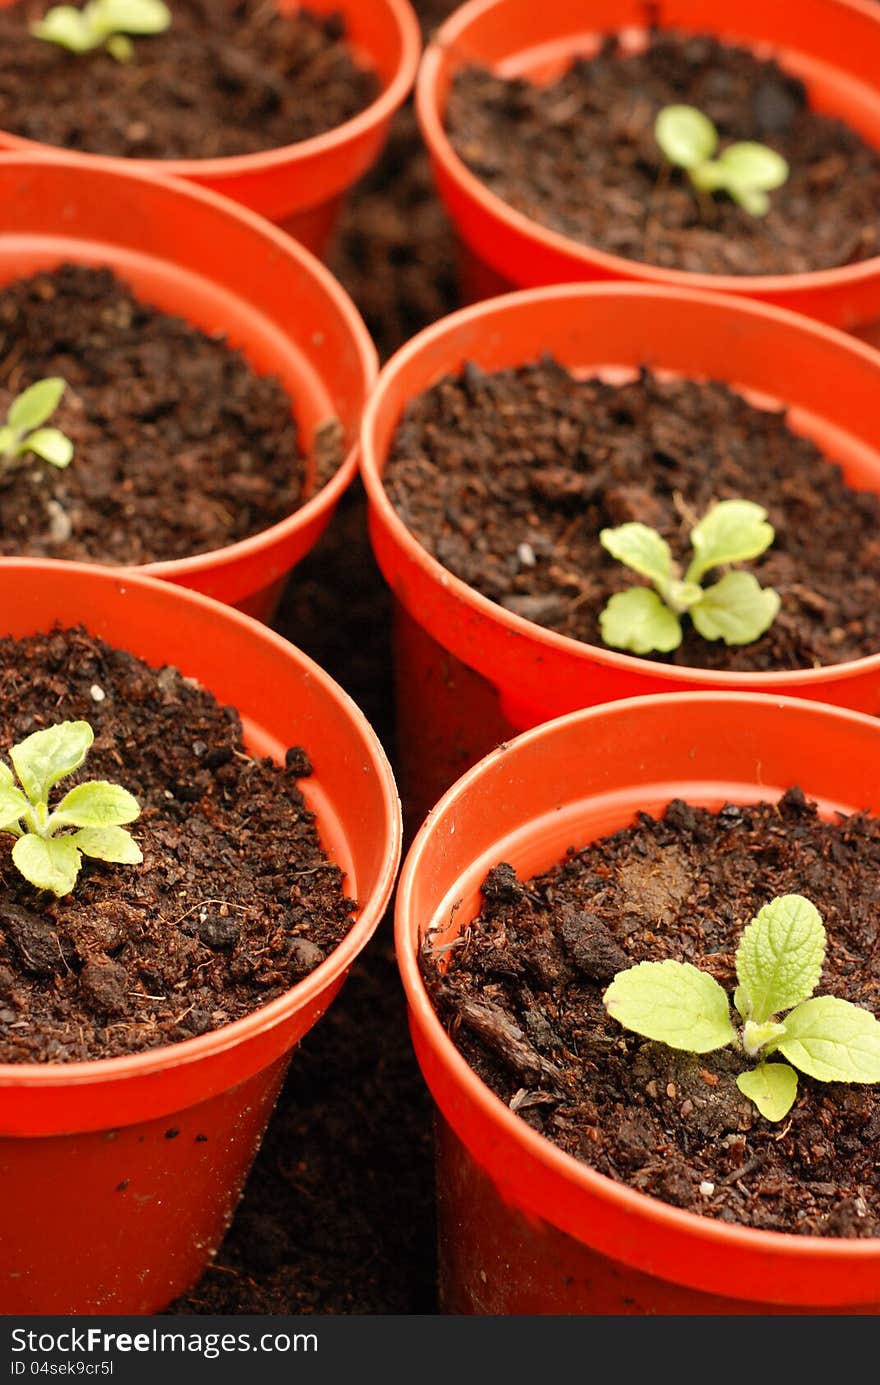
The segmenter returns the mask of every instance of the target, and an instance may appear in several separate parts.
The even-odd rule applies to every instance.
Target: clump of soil
[[[776,536],[770,550],[748,566],[761,582],[778,590],[783,608],[767,634],[742,648],[704,641],[686,620],[684,641],[675,653],[657,658],[680,665],[753,671],[805,668],[836,663],[874,653],[880,648],[880,499],[872,492],[856,492],[811,440],[792,433],[783,410],[758,409],[722,383],[659,378],[646,370],[622,386],[576,378],[550,357],[489,375],[472,364],[410,401],[394,438],[383,480],[399,516],[439,562],[482,594],[529,620],[587,643],[601,644],[598,617],[609,597],[641,580],[600,547],[601,528],[638,520],[659,530],[686,567],[690,529],[715,501],[739,497],[765,505]]]
[[[801,273],[854,263],[880,254],[880,152],[840,121],[811,111],[804,85],[774,62],[708,37],[656,32],[643,52],[626,52],[615,36],[608,36],[596,57],[575,61],[559,79],[541,86],[520,78],[507,80],[479,67],[464,67],[454,78],[446,113],[448,132],[458,155],[493,192],[520,212],[555,231],[609,253],[669,268],[710,274],[757,275]],[[765,217],[753,217],[725,196],[699,200],[684,172],[668,168],[653,133],[658,110],[674,102],[697,106],[716,124],[722,144],[751,139],[772,147],[788,161],[791,172],[785,185],[771,194],[771,209]]]
[[[223,547],[278,523],[308,497],[308,463],[300,447],[290,400],[277,378],[257,375],[239,351],[231,349],[222,336],[209,336],[183,320],[141,302],[110,270],[69,264],[16,281],[0,290],[0,412],[3,416],[17,393],[46,376],[62,376],[68,387],[50,423],[67,433],[76,448],[71,466],[59,471],[29,453],[15,469],[0,472],[0,553],[130,565],[181,558]],[[341,441],[327,429],[331,451],[320,459],[322,480],[343,460]]]
[[[380,94],[376,74],[357,65],[346,41],[344,21],[339,15],[317,16],[304,9],[282,16],[273,0],[174,0],[172,26],[160,35],[134,38],[135,59],[124,64],[102,49],[80,56],[31,35],[28,26],[50,7],[41,0],[18,0],[0,13],[0,129],[45,144],[115,156],[157,159],[206,159],[255,153],[308,139],[343,124],[368,106]]]
[[[745,924],[777,894],[804,893],[821,912],[828,935],[827,955],[817,994],[833,994],[877,1012],[880,1008],[878,901],[880,821],[862,812],[826,822],[796,787],[777,801],[743,807],[728,803],[717,813],[675,799],[660,819],[641,812],[633,825],[569,853],[561,863],[533,879],[521,882],[507,862],[490,871],[483,885],[484,907],[438,964],[427,939],[421,958],[422,973],[449,1034],[476,1072],[524,1121],[571,1155],[620,1183],[710,1218],[763,1229],[833,1237],[880,1237],[880,1192],[876,1156],[880,1125],[880,1096],[875,1086],[820,1083],[800,1074],[796,1105],[782,1124],[768,1123],[735,1086],[735,1075],[750,1065],[733,1047],[700,1056],[679,1052],[624,1031],[605,1011],[601,995],[616,972],[644,960],[677,959],[707,970],[731,995],[735,985],[734,953]]]
[[[82,769],[64,781],[65,789],[84,779],[120,781],[135,796],[143,810],[131,829],[145,857],[141,866],[113,866],[85,858],[74,892],[59,899],[39,893],[23,879],[11,861],[12,836],[0,833],[0,1062],[61,1062],[118,1056],[193,1037],[241,1018],[282,993],[315,968],[349,931],[355,904],[342,893],[342,872],[326,856],[296,780],[312,772],[306,750],[292,747],[283,766],[246,753],[238,713],[171,667],[156,668],[79,630],[55,630],[47,635],[0,639],[0,745],[5,751],[35,730],[66,720],[88,720],[96,740]]]

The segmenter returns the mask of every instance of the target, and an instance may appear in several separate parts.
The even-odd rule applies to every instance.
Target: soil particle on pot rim
[[[610,35],[596,57],[575,61],[558,80],[539,85],[522,78],[504,79],[480,67],[464,67],[454,77],[446,112],[450,138],[460,157],[492,191],[520,212],[555,231],[609,253],[660,266],[701,273],[736,275],[790,274],[834,268],[880,255],[880,153],[840,120],[810,110],[805,86],[772,60],[759,59],[746,49],[722,44],[710,36],[655,32],[643,52],[628,52]],[[736,141],[757,141],[776,149],[790,165],[787,183],[772,193],[769,214],[756,218],[725,196],[698,198],[683,170],[668,168],[654,136],[654,120],[663,106],[680,103],[696,106],[717,125],[721,148]]]
[[[690,554],[689,531],[715,502],[736,497],[764,505],[775,530],[774,544],[748,566],[763,586],[777,589],[782,610],[766,634],[746,647],[703,640],[685,618],[683,644],[670,656],[652,656],[678,665],[760,672],[835,664],[880,650],[880,497],[847,487],[840,467],[787,425],[785,410],[759,409],[722,383],[660,378],[645,369],[624,385],[577,378],[547,355],[535,363],[489,374],[472,364],[409,401],[393,439],[383,480],[396,511],[429,553],[463,581],[517,615],[588,644],[602,644],[597,617],[611,595],[643,580],[605,552],[598,539],[602,528],[638,520],[660,531],[684,567]]]
[[[79,55],[29,34],[29,23],[43,14],[50,4],[19,0],[0,12],[0,129],[45,144],[113,156],[153,159],[214,159],[282,147],[322,134],[352,119],[379,95],[376,75],[358,64],[346,41],[344,20],[338,15],[314,16],[306,7],[286,16],[264,0],[172,0],[172,25],[160,35],[134,38],[134,60],[120,63],[103,48]]]
[[[12,836],[0,833],[0,1062],[64,1062],[116,1056],[183,1040],[239,1019],[286,991],[319,963],[349,932],[355,903],[342,892],[342,871],[325,856],[314,821],[296,781],[311,770],[303,750],[293,758],[293,770],[247,754],[238,713],[168,665],[160,670],[77,629],[55,630],[46,635],[0,640],[0,745],[4,752],[35,730],[67,720],[88,720],[96,738],[83,766],[62,787],[93,778],[120,783],[136,796],[142,811],[131,829],[145,857],[141,866],[118,866],[85,859],[74,891],[60,899],[40,893],[24,880],[11,861]],[[100,703],[93,698],[95,685],[105,693]]]
[[[818,989],[880,1012],[878,901],[880,821],[862,812],[825,821],[797,787],[777,801],[745,806],[728,803],[718,813],[674,799],[661,818],[639,813],[634,824],[576,850],[514,894],[493,889],[499,867],[486,878],[483,909],[438,963],[427,938],[420,961],[428,990],[451,1037],[479,1076],[529,1125],[576,1158],[621,1183],[707,1217],[756,1228],[832,1237],[880,1237],[880,1183],[875,1149],[880,1131],[880,1094],[875,1086],[817,1082],[801,1074],[796,1104],[783,1123],[768,1123],[735,1086],[735,1075],[749,1065],[733,1047],[695,1056],[630,1034],[607,1015],[601,999],[613,969],[667,957],[707,970],[731,995],[735,985],[734,953],[744,927],[763,905],[778,894],[801,893],[822,913],[829,941]]]
[[[0,553],[130,565],[181,558],[227,546],[280,522],[309,497],[308,462],[301,450],[290,400],[277,378],[257,375],[242,355],[221,336],[210,336],[182,320],[142,302],[108,269],[67,264],[0,288],[0,414],[4,415],[16,394],[43,377],[60,376],[68,385],[50,424],[63,430],[75,445],[73,462],[61,471],[28,453],[15,468],[0,474]],[[341,429],[330,420],[315,442],[316,483],[321,484],[344,459]]]

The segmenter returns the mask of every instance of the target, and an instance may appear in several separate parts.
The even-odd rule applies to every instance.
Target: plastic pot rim
[[[337,278],[316,255],[264,217],[225,195],[177,177],[149,173],[123,160],[88,159],[87,165],[112,177],[167,189],[248,227],[276,253],[295,263],[302,275],[318,282],[341,316],[356,351],[361,372],[365,404],[378,377],[379,359],[376,346],[353,300]],[[333,476],[302,504],[274,524],[233,543],[181,558],[160,560],[138,565],[89,564],[115,572],[136,572],[182,583],[207,571],[253,556],[280,539],[307,527],[314,518],[333,508],[357,473],[359,445],[355,435],[343,461]],[[0,167],[37,168],[41,165],[56,168],[69,168],[80,163],[77,155],[35,144],[32,152],[0,150]],[[287,391],[292,414],[296,412],[297,400]]]
[[[375,441],[377,416],[384,403],[384,394],[411,362],[436,341],[507,307],[556,299],[628,297],[702,304],[793,327],[880,366],[880,353],[845,332],[786,308],[695,288],[675,288],[656,284],[614,281],[559,284],[522,289],[477,302],[444,317],[416,334],[383,364],[362,416],[359,467],[369,502],[396,545],[424,576],[483,619],[548,650],[634,675],[647,673],[660,680],[704,686],[708,678],[718,689],[743,692],[756,689],[783,694],[790,684],[808,685],[848,679],[855,674],[880,669],[880,652],[837,664],[763,672],[709,670],[695,666],[666,664],[561,635],[510,611],[473,588],[432,557],[398,515],[387,494],[382,477],[387,458],[380,459]]]
[[[318,686],[346,717],[358,725],[381,791],[388,830],[388,848],[381,875],[371,896],[342,940],[314,970],[278,997],[241,1018],[202,1035],[128,1055],[68,1063],[0,1064],[0,1090],[51,1088],[61,1081],[70,1086],[118,1081],[150,1075],[210,1058],[270,1029],[320,996],[333,981],[343,976],[379,925],[392,895],[402,853],[402,815],[395,780],[386,752],[368,719],[349,694],[310,657],[261,622],[213,598],[129,569],[110,569],[58,560],[0,558],[0,574],[14,567],[26,578],[28,569],[56,567],[61,581],[65,572],[93,575],[109,583],[115,579],[136,590],[158,589],[183,605],[220,616],[249,640],[257,639],[295,662],[312,684]]]
[[[581,262],[585,270],[599,269],[610,278],[636,279],[665,286],[711,290],[747,296],[775,295],[857,284],[880,274],[880,256],[830,269],[771,275],[717,275],[653,266],[650,262],[622,257],[585,244],[542,225],[513,208],[484,184],[459,157],[447,135],[438,97],[438,87],[446,49],[454,46],[461,32],[476,18],[505,0],[466,0],[437,31],[424,50],[415,80],[414,101],[417,118],[430,154],[441,166],[445,174],[488,216],[507,225],[514,232],[557,253]],[[838,3],[875,19],[873,0],[834,0]]]
[[[815,701],[758,694],[702,691],[645,695],[617,700],[559,716],[519,735],[492,751],[457,780],[431,810],[408,850],[397,883],[394,926],[397,963],[411,1018],[455,1085],[505,1140],[520,1148],[530,1158],[575,1187],[658,1229],[698,1238],[723,1252],[727,1248],[799,1259],[880,1261],[880,1239],[808,1236],[733,1225],[683,1209],[617,1182],[569,1155],[518,1117],[480,1078],[452,1042],[432,1006],[418,968],[416,940],[422,937],[410,903],[414,880],[439,812],[451,808],[495,761],[516,752],[517,747],[535,741],[562,724],[589,723],[611,717],[622,717],[659,703],[681,706],[683,718],[693,702],[723,705],[735,702],[818,713],[880,733],[880,724],[875,717]]]
[[[364,110],[328,131],[304,140],[254,153],[199,159],[145,159],[58,148],[77,163],[114,170],[122,166],[153,177],[167,176],[184,179],[209,178],[231,178],[270,172],[280,165],[289,165],[329,153],[364,134],[391,117],[403,103],[414,82],[422,50],[422,40],[418,21],[408,0],[382,0],[396,22],[401,43],[401,55],[398,67],[390,82]],[[2,138],[9,151],[33,154],[56,147],[2,130]]]

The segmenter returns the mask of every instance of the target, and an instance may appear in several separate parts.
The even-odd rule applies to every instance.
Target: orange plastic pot
[[[363,112],[324,134],[283,147],[249,155],[197,160],[145,160],[69,152],[77,168],[97,167],[109,172],[128,167],[152,176],[173,176],[221,193],[278,224],[319,257],[326,253],[347,192],[378,158],[387,137],[391,120],[412,89],[421,49],[420,27],[408,0],[306,0],[278,0],[281,11],[293,11],[302,8],[319,15],[342,14],[355,61],[374,71],[381,85],[379,95]],[[51,147],[0,130],[0,149],[28,152],[51,151]],[[0,5],[7,6],[14,0],[0,0]]]
[[[880,10],[872,0],[749,0],[723,7],[708,0],[670,0],[649,8],[640,0],[471,0],[454,12],[425,50],[416,84],[416,108],[438,186],[465,248],[465,291],[472,299],[518,287],[589,280],[618,279],[721,291],[777,304],[880,340],[880,257],[835,269],[780,276],[719,276],[664,269],[597,250],[544,227],[507,205],[474,176],[455,152],[444,128],[445,104],[454,72],[470,62],[492,67],[504,75],[550,80],[576,58],[596,53],[602,34],[622,32],[629,41],[645,37],[649,25],[716,36],[722,41],[752,47],[761,57],[775,56],[786,69],[804,80],[814,109],[841,119],[871,144],[880,147]]]
[[[640,694],[702,688],[750,689],[817,699],[872,713],[880,712],[880,651],[855,661],[804,670],[760,674],[717,672],[667,665],[561,636],[511,613],[473,590],[432,558],[398,517],[383,486],[382,474],[395,429],[408,400],[470,360],[489,372],[531,361],[547,350],[574,372],[616,378],[643,365],[684,376],[725,381],[759,403],[788,407],[791,427],[812,437],[828,456],[840,462],[851,486],[880,491],[880,355],[854,338],[787,311],[730,297],[648,285],[605,284],[545,287],[498,297],[459,311],[418,334],[386,363],[363,417],[361,467],[368,495],[371,538],[379,565],[397,600],[396,661],[399,763],[403,801],[415,826],[452,781],[500,740],[556,716],[588,705]]]
[[[880,1241],[804,1236],[742,1228],[687,1212],[617,1183],[567,1155],[520,1119],[477,1077],[437,1019],[420,976],[417,953],[427,930],[437,928],[440,946],[465,929],[481,908],[480,886],[489,868],[505,860],[524,880],[561,860],[567,850],[629,825],[638,811],[661,812],[674,796],[715,809],[727,801],[745,804],[774,798],[795,784],[826,813],[880,810],[880,721],[811,701],[738,693],[688,693],[629,699],[558,718],[497,749],[458,781],[429,816],[407,854],[396,894],[396,947],[415,1050],[437,1111],[437,1191],[441,1310],[461,1314],[774,1314],[880,1313]]]
[[[61,152],[44,155],[0,154],[0,285],[66,261],[111,267],[142,299],[211,333],[222,332],[259,373],[276,375],[292,398],[303,445],[311,457],[316,430],[331,417],[340,421],[348,449],[344,462],[329,482],[314,490],[306,502],[280,522],[243,541],[186,558],[148,564],[138,569],[208,594],[266,620],[271,619],[289,571],[319,539],[357,468],[356,443],[362,409],[377,374],[377,353],[367,330],[349,296],[319,261],[266,221],[218,195],[176,180],[160,179],[124,165],[84,165],[72,155]]]
[[[349,934],[314,971],[282,996],[242,1019],[202,1036],[132,1056],[83,1063],[0,1065],[0,1306],[2,1314],[153,1313],[198,1279],[229,1223],[295,1046],[324,1013],[384,914],[400,861],[400,810],[391,770],[374,732],[350,698],[312,661],[263,625],[217,602],[148,577],[77,565],[9,559],[0,561],[0,580],[17,598],[5,606],[0,633],[22,636],[59,625],[77,625],[157,666],[172,664],[240,712],[250,752],[282,759],[289,744],[302,744],[314,758],[315,774],[301,783],[325,850],[344,872],[344,889],[359,905]]]

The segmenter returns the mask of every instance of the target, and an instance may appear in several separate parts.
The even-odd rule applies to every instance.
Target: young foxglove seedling
[[[752,573],[731,570],[706,589],[700,583],[711,569],[758,557],[776,537],[764,508],[749,501],[732,500],[716,503],[692,530],[689,538],[695,554],[683,578],[662,535],[639,521],[600,531],[600,543],[611,555],[653,583],[653,589],[639,586],[611,597],[599,617],[602,639],[607,645],[640,654],[672,651],[680,645],[683,635],[680,616],[688,614],[699,634],[708,640],[723,639],[728,646],[752,643],[770,627],[780,608],[780,598],[773,588],[762,588]]]
[[[62,897],[74,888],[84,855],[116,864],[139,864],[143,859],[140,848],[123,825],[133,822],[141,812],[136,799],[121,786],[104,781],[86,781],[71,789],[51,812],[47,803],[51,788],[82,765],[95,736],[86,721],[68,721],[34,733],[11,749],[10,757],[21,787],[17,786],[12,771],[0,760],[0,829],[17,837],[11,856],[20,873],[33,885]]]
[[[691,965],[670,960],[640,963],[616,974],[602,997],[608,1013],[627,1029],[676,1049],[702,1054],[733,1044],[758,1065],[736,1077],[737,1086],[767,1120],[778,1122],[788,1113],[797,1095],[797,1069],[818,1080],[851,1083],[880,1083],[880,1022],[867,1010],[830,994],[811,998],[821,975],[827,936],[819,912],[807,898],[793,894],[777,897],[763,907],[743,932],[735,957],[738,984],[732,1000],[743,1024],[739,1034],[732,1024],[727,994],[713,977]],[[766,1061],[776,1052],[789,1063]]]
[[[656,119],[654,130],[656,140],[668,162],[686,170],[693,186],[700,192],[726,192],[729,197],[753,216],[765,216],[771,206],[768,193],[782,186],[789,176],[789,166],[782,156],[763,144],[751,141],[736,142],[726,147],[717,158],[713,158],[719,142],[719,135],[712,121],[696,108],[688,105],[670,105],[662,108]]]
[[[171,12],[161,0],[90,0],[82,9],[66,4],[55,6],[48,10],[43,19],[31,25],[31,32],[35,37],[61,46],[76,54],[86,53],[103,46],[119,61],[130,61],[136,52],[129,36],[153,35],[165,31],[172,22]]]
[[[73,456],[73,444],[60,429],[42,426],[57,409],[67,385],[61,377],[49,377],[35,383],[18,395],[9,408],[5,424],[0,429],[0,477],[20,463],[28,453],[33,453],[57,468],[67,467]]]

